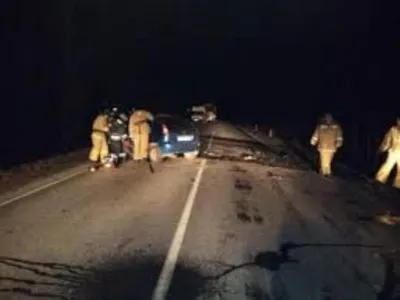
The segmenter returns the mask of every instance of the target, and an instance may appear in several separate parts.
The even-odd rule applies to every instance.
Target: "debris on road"
[[[392,226],[396,225],[400,223],[400,216],[394,215],[391,212],[387,212],[384,214],[376,216],[376,220],[381,223],[384,224]]]
[[[211,151],[207,151],[203,153],[206,155],[212,157],[222,157],[223,155],[222,153],[218,153]]]
[[[256,157],[251,155],[246,155],[242,158],[247,161],[248,160],[256,160]]]
[[[195,193],[190,192],[188,196],[194,203],[184,242],[178,250],[178,259],[169,285],[168,298],[175,299],[336,299],[367,300],[392,299],[398,284],[399,258],[373,259],[374,253],[381,250],[399,248],[397,225],[400,221],[396,208],[398,201],[380,184],[376,188],[369,183],[340,175],[327,180],[311,171],[310,163],[298,156],[291,145],[276,138],[269,138],[260,126],[257,135],[259,142],[255,142],[229,124],[207,124],[208,133],[213,132],[213,140],[201,146],[211,145],[201,153],[209,162]],[[25,204],[3,209],[0,222],[2,244],[0,262],[1,283],[0,298],[20,300],[24,296],[42,297],[51,293],[60,298],[77,299],[150,299],[152,293],[174,235],[181,230],[175,222],[182,212],[182,197],[186,196],[197,179],[198,163],[172,158],[168,164],[154,165],[156,172],[149,174],[146,164],[140,168],[123,168],[114,174],[108,173],[97,176],[83,176],[78,180],[67,182],[56,189],[31,197]],[[209,262],[229,261],[233,265],[226,268]],[[12,175],[0,173],[0,178]]]
[[[267,172],[267,177],[270,178],[276,179],[278,180],[282,180],[283,178],[284,177],[276,174],[274,174],[270,171]]]

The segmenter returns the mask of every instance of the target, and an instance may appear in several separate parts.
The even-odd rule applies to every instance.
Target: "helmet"
[[[126,114],[122,112],[119,114],[119,119],[123,120],[121,121],[127,122],[128,120],[128,118]]]
[[[110,118],[114,118],[118,116],[118,108],[114,106],[115,107],[110,107],[112,108],[108,110],[108,115]]]

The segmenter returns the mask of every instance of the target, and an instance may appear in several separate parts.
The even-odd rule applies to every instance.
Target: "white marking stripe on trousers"
[[[181,247],[194,203],[194,202],[200,183],[206,164],[206,160],[203,159],[198,170],[196,177],[189,194],[184,207],[181,217],[174,236],[169,250],[158,280],[154,291],[152,299],[155,300],[165,300],[167,295],[168,290],[172,280]]]
[[[11,198],[0,203],[0,208],[27,197],[34,194],[53,186],[57,184],[61,183],[84,173],[87,173],[87,170],[83,171],[79,171],[62,178],[43,185],[31,190],[24,193]]]

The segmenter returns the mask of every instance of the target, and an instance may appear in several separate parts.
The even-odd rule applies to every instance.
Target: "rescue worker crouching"
[[[378,171],[375,177],[376,180],[381,183],[386,183],[392,170],[396,166],[397,167],[395,179],[393,185],[396,188],[400,189],[400,117],[398,117],[397,121],[395,126],[391,127],[385,136],[380,147],[380,152],[387,152],[387,156],[386,160],[382,165]]]
[[[106,135],[109,129],[108,126],[107,116],[106,112],[101,112],[95,119],[92,126],[92,131],[91,136],[92,146],[91,150],[89,154],[89,159],[92,163],[90,170],[93,171],[97,170],[100,166],[106,162],[109,152]]]
[[[343,144],[343,135],[341,127],[333,118],[331,114],[327,113],[322,119],[322,121],[317,126],[313,134],[310,142],[312,146],[316,146],[319,152],[320,160],[320,173],[325,176],[331,176],[332,172],[331,165],[335,154],[338,148],[340,148]]]
[[[133,160],[140,161],[148,158],[151,128],[147,121],[154,121],[154,116],[149,112],[145,110],[134,110],[130,117],[129,122],[129,134],[133,141]]]

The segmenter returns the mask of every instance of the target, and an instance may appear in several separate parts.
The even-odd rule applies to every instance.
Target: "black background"
[[[284,128],[307,141],[319,114],[330,110],[343,124],[345,131],[345,147],[341,156],[359,165],[367,164],[377,143],[399,113],[399,52],[397,16],[398,4],[384,1],[338,0],[203,1],[159,1],[155,0],[121,1],[82,0],[36,1],[19,0],[1,4],[2,26],[0,54],[1,64],[2,135],[0,168],[66,151],[88,144],[92,119],[99,108],[113,104],[148,108],[156,112],[183,112],[189,105],[205,102],[215,102],[218,106],[220,118],[245,123],[258,122]]]

